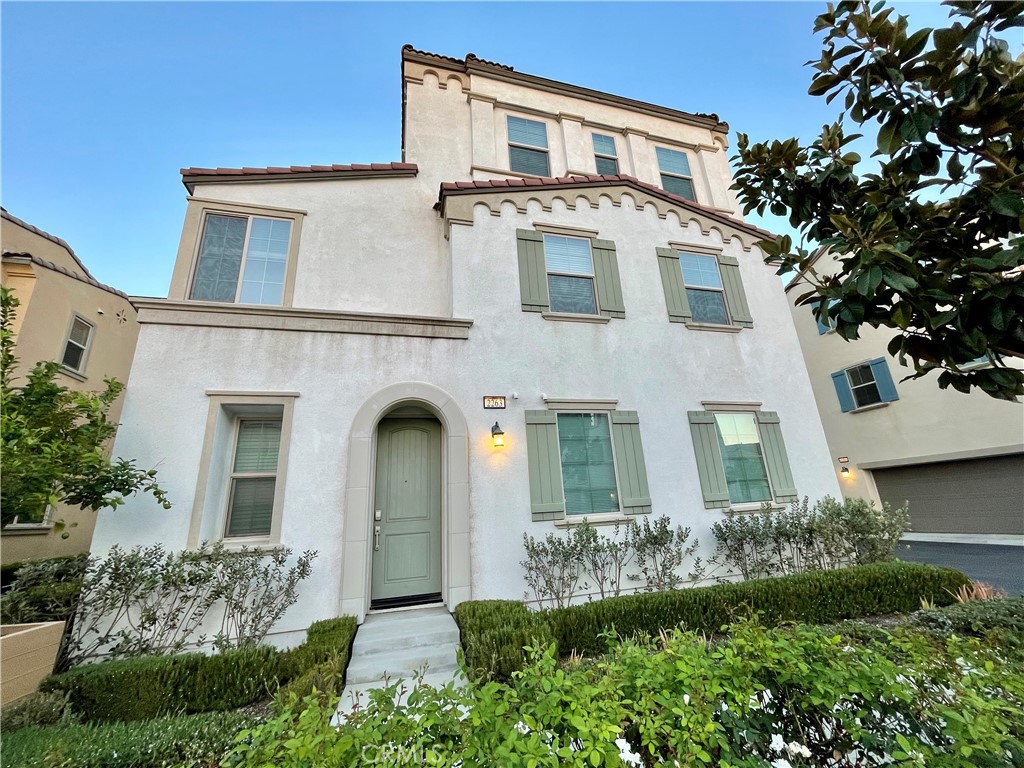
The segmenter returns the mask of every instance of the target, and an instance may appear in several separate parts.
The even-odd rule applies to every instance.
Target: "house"
[[[830,451],[845,496],[867,498],[900,506],[909,501],[912,538],[935,541],[979,542],[1024,541],[1024,412],[1020,403],[993,399],[979,390],[967,395],[949,389],[939,390],[934,376],[904,381],[914,370],[900,366],[886,351],[893,329],[861,327],[858,341],[845,342],[826,321],[815,320],[811,306],[794,304],[802,292],[799,275],[786,290]],[[833,256],[821,249],[812,267],[821,275],[835,274],[841,266]]]
[[[604,524],[666,514],[709,544],[709,526],[729,514],[839,491],[781,284],[756,244],[767,233],[743,221],[730,187],[726,125],[714,115],[693,114],[533,76],[470,55],[458,60],[408,48],[402,50],[403,161],[368,165],[181,170],[189,201],[168,298],[136,300],[142,326],[117,451],[159,469],[174,508],[169,514],[144,497],[102,514],[93,550],[158,541],[171,548],[193,547],[205,540],[319,550],[313,574],[279,627],[281,643],[318,618],[401,605],[524,596],[522,536],[544,537],[583,520]]]
[[[98,282],[66,242],[0,209],[0,238],[3,246],[2,281],[20,301],[13,326],[16,337],[17,374],[20,378],[38,362],[55,360],[62,363],[57,376],[58,383],[79,391],[103,390],[105,377],[127,382],[138,333],[135,307],[124,293]],[[38,517],[18,521],[2,529],[2,563],[8,563],[88,552],[97,513],[63,505],[57,509],[40,510]],[[109,412],[112,420],[118,420],[123,402],[123,396],[114,403]],[[61,533],[55,532],[53,523],[61,519],[67,524]]]

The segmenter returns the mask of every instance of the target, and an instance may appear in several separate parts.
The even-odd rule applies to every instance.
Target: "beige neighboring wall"
[[[870,469],[1022,453],[1024,446],[1024,408],[1021,404],[993,399],[979,390],[966,395],[951,389],[939,390],[936,373],[920,379],[900,381],[914,372],[887,354],[887,345],[894,334],[891,328],[860,327],[861,339],[847,343],[833,331],[820,334],[810,306],[795,306],[795,300],[809,288],[801,282],[786,287],[791,311],[830,450],[835,471],[846,497],[862,497],[880,501]],[[831,374],[876,358],[885,358],[900,399],[882,406],[842,413]],[[828,253],[814,264],[819,275],[837,272],[839,267]],[[839,457],[849,457],[850,476],[842,478]],[[1012,361],[1019,368],[1022,361]]]
[[[82,373],[62,369],[57,378],[58,382],[74,390],[93,391],[103,389],[105,377],[127,382],[138,335],[137,312],[126,296],[95,281],[72,254],[65,243],[4,212],[0,226],[0,239],[3,249],[2,284],[13,290],[20,303],[14,325],[19,377],[28,372],[37,361],[60,360],[75,315],[93,325]],[[46,527],[5,529],[0,540],[0,562],[6,563],[89,551],[96,516],[95,512],[61,506],[52,513],[52,520],[65,520],[67,539]],[[109,416],[115,421],[119,420],[124,396],[112,405]]]

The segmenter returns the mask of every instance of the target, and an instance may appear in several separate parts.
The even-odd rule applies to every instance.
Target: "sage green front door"
[[[441,589],[441,425],[435,419],[383,419],[378,429],[374,517],[370,524],[373,537],[371,603],[384,606],[439,600]]]

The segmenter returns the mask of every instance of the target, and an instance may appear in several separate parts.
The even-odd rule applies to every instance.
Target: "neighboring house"
[[[792,313],[833,460],[845,497],[864,497],[898,506],[909,500],[912,533],[922,539],[991,542],[994,536],[1014,536],[1019,543],[1024,532],[1024,411],[1021,404],[991,398],[979,390],[966,395],[952,389],[940,390],[934,376],[901,381],[914,372],[889,356],[886,349],[894,330],[861,326],[859,340],[848,342],[837,335],[828,322],[816,321],[811,307],[794,303],[805,287],[797,276],[787,287]],[[835,274],[840,266],[831,255],[821,250],[812,268],[819,274]]]
[[[319,550],[313,574],[279,629],[297,632],[317,618],[406,604],[524,596],[522,535],[545,537],[584,519],[609,524],[647,515],[668,515],[710,546],[710,525],[733,512],[839,492],[781,285],[756,244],[766,233],[742,221],[730,184],[726,125],[715,116],[692,114],[532,76],[470,56],[462,60],[403,49],[403,163],[182,170],[189,203],[168,299],[137,299],[142,327],[117,451],[155,465],[175,507],[168,513],[143,496],[101,515],[93,550],[159,541],[176,550],[210,540]]]
[[[138,333],[135,308],[124,293],[96,281],[66,242],[0,210],[0,239],[2,243],[2,281],[20,301],[13,328],[16,335],[17,374],[22,377],[39,361],[60,361],[57,382],[74,390],[92,391],[103,389],[105,377],[127,382]],[[38,516],[11,524],[2,530],[2,563],[88,552],[97,513],[72,507],[62,506],[40,511]],[[123,401],[120,397],[110,409],[110,419],[118,421]],[[55,520],[64,520],[66,539],[52,529]]]

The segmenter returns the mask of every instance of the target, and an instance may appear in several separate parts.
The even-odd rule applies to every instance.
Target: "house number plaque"
[[[483,396],[483,405],[484,409],[506,409],[506,396]]]

